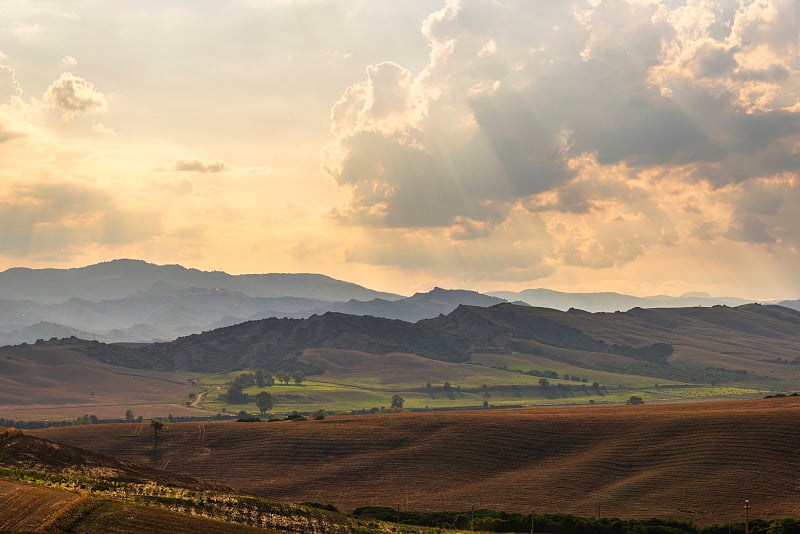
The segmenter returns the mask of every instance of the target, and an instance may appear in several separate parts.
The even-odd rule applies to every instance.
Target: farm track
[[[266,423],[178,423],[166,425],[156,449],[149,433],[133,434],[129,425],[57,428],[34,432],[43,437],[158,467],[281,500],[329,502],[345,510],[369,504],[395,506],[419,510],[468,510],[471,506],[536,513],[562,512],[591,516],[598,514],[628,518],[669,517],[703,524],[739,520],[744,499],[750,499],[754,518],[796,515],[800,505],[800,398],[718,403],[480,411],[453,413],[410,413],[329,418],[321,421]]]

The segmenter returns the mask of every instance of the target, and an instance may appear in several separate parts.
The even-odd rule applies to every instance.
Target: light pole
[[[745,503],[744,507],[745,511],[745,534],[749,534],[749,510],[750,506],[749,501],[748,499],[745,499]]]

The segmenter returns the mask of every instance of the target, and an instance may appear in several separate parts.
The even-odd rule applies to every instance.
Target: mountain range
[[[377,291],[355,284],[316,274],[260,274],[232,275],[222,272],[207,272],[175,265],[156,265],[137,260],[122,259],[74,269],[39,269],[13,268],[0,273],[0,345],[10,345],[50,338],[76,337],[107,342],[139,342],[168,341],[182,336],[264,318],[306,318],[331,311],[347,314],[372,316],[413,322],[448,314],[462,304],[485,307],[507,302],[563,310],[574,308],[594,312],[624,311],[633,308],[708,306],[720,304],[734,306],[748,303],[745,299],[700,295],[637,297],[615,293],[566,293],[543,289],[530,289],[519,292],[501,291],[483,294],[467,290],[438,289],[406,297],[397,294]],[[800,310],[800,300],[786,300],[782,305]]]

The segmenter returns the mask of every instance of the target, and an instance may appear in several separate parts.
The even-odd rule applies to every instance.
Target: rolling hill
[[[777,306],[747,305],[731,308],[634,309],[623,313],[569,312],[504,303],[489,307],[461,306],[449,314],[413,323],[396,320],[330,312],[305,319],[267,319],[247,322],[181,338],[172,342],[143,344],[110,344],[76,339],[54,340],[0,349],[0,416],[5,418],[67,420],[86,414],[120,418],[127,408],[143,416],[193,415],[256,409],[252,401],[236,406],[219,397],[239,373],[260,368],[273,373],[301,371],[307,382],[297,386],[287,384],[272,390],[278,411],[357,410],[385,406],[395,393],[407,398],[409,408],[452,408],[462,406],[625,402],[633,394],[652,402],[693,398],[751,398],[772,391],[788,393],[800,389],[800,312]],[[254,386],[246,392],[253,396],[261,390]]]
[[[329,312],[303,320],[275,319],[253,321],[181,338],[173,342],[127,347],[95,343],[85,347],[86,354],[115,365],[180,371],[213,372],[262,367],[270,371],[300,368],[308,374],[324,374],[325,368],[303,367],[300,357],[306,349],[352,350],[376,354],[408,353],[439,361],[458,362],[478,361],[477,355],[518,353],[541,356],[582,368],[703,383],[744,383],[767,390],[780,385],[797,388],[800,382],[800,312],[777,306],[748,305],[733,307],[659,309],[647,310],[636,308],[624,313],[591,313],[573,310],[567,312],[505,303],[486,308],[462,305],[448,315],[413,323],[366,316],[355,316]]]
[[[563,513],[634,518],[655,517],[681,519],[702,525],[742,520],[742,502],[750,499],[752,517],[779,517],[795,514],[800,504],[800,472],[797,461],[800,438],[800,399],[792,397],[781,399],[688,404],[474,411],[455,413],[408,413],[330,418],[320,421],[264,423],[183,423],[167,425],[159,458],[155,461],[147,452],[147,435],[134,432],[136,425],[104,425],[91,428],[52,428],[34,434],[150,465],[162,466],[199,479],[231,485],[262,496],[296,501],[330,502],[345,510],[372,504],[415,510],[469,510],[471,506],[529,513]]]
[[[191,477],[27,435],[17,430],[0,428],[0,532],[70,532],[101,533],[170,532],[192,534],[199,532],[233,533],[238,532],[313,532],[337,534],[360,532],[388,532],[390,527],[376,522],[369,529],[358,521],[334,512],[253,497],[217,484],[199,481]],[[161,455],[160,442],[154,442],[152,432],[146,432],[151,441],[145,445],[149,456],[148,464],[157,463]]]

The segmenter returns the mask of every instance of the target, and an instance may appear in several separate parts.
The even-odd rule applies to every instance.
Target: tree
[[[391,408],[394,409],[402,409],[404,403],[404,399],[401,395],[397,394],[394,394],[391,400]]]
[[[288,385],[292,378],[291,374],[285,371],[281,371],[276,374],[276,377],[278,381],[283,383],[286,385]]]
[[[640,405],[644,404],[644,400],[640,397],[634,395],[630,397],[626,403],[628,405]]]
[[[151,421],[150,425],[153,429],[154,433],[154,439],[157,441],[159,437],[159,431],[163,430],[164,424],[160,421],[161,420],[155,419]]]
[[[126,422],[130,422],[134,421],[134,414],[131,409],[127,409],[125,413],[125,418]]]
[[[545,390],[549,389],[550,385],[550,381],[545,378],[541,378],[538,382],[541,389]]]
[[[296,385],[300,385],[303,381],[305,377],[304,373],[300,371],[295,371],[292,375],[293,380]]]
[[[234,404],[244,404],[250,401],[250,396],[242,391],[241,386],[235,383],[227,389],[226,399],[229,403]]]
[[[255,400],[256,404],[260,411],[262,415],[272,409],[273,405],[272,395],[268,392],[262,391],[255,396]]]
[[[257,386],[261,388],[265,387],[266,385],[266,374],[264,370],[262,369],[258,369],[255,373],[255,381]]]
[[[256,382],[255,376],[251,373],[243,373],[236,377],[233,383],[235,385],[242,389],[254,386]]]

